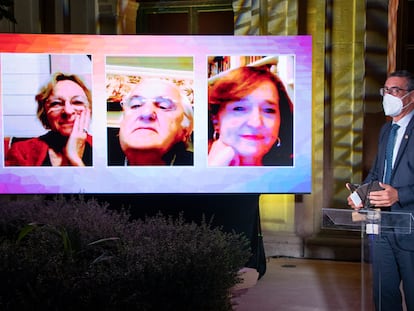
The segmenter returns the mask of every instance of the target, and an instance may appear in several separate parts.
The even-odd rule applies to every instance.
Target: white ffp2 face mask
[[[383,96],[383,109],[386,116],[394,117],[399,115],[405,109],[410,105],[413,103],[410,103],[405,106],[403,106],[403,104],[402,99],[408,95],[409,93],[400,98],[387,93]]]

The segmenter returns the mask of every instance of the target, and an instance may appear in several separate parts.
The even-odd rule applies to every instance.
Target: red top
[[[6,156],[5,166],[42,166],[48,155],[49,144],[42,137],[37,137],[28,139],[23,141],[19,141],[12,144]],[[86,142],[92,147],[92,136],[88,135]]]

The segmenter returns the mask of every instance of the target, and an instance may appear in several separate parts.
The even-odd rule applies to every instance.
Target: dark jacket
[[[407,127],[401,142],[394,165],[390,185],[398,190],[399,201],[394,204],[391,208],[391,212],[406,213],[414,213],[414,118],[413,116]],[[391,128],[391,122],[387,122],[381,129],[379,137],[378,152],[373,166],[364,182],[368,182],[376,180],[381,181],[383,180],[383,176],[385,163],[385,152],[388,138]],[[397,240],[401,248],[414,251],[414,229],[412,234],[398,234]]]

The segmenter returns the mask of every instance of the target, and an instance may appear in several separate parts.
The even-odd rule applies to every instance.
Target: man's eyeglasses
[[[53,99],[48,99],[46,102],[46,109],[51,112],[60,112],[64,110],[65,108],[66,102],[65,100],[60,98],[55,98],[57,99],[51,98]],[[86,98],[80,97],[73,97],[69,102],[75,111],[81,111],[88,106],[88,101]]]
[[[121,105],[128,108],[128,109],[135,110],[143,106],[148,102],[149,102],[153,103],[156,107],[162,110],[171,110],[175,109],[177,105],[175,100],[168,98],[169,97],[160,96],[153,98],[146,98],[142,96],[131,96],[121,103]]]
[[[404,89],[397,87],[383,87],[381,88],[380,89],[380,95],[383,96],[388,93],[394,96],[398,96],[401,92],[405,92],[409,91],[408,89]]]

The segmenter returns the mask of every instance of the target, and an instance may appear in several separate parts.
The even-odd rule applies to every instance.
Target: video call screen
[[[0,34],[0,136],[3,142],[0,149],[0,194],[18,194],[179,193],[262,193],[295,194],[311,192],[312,154],[312,42],[310,36],[137,36],[67,35]]]

